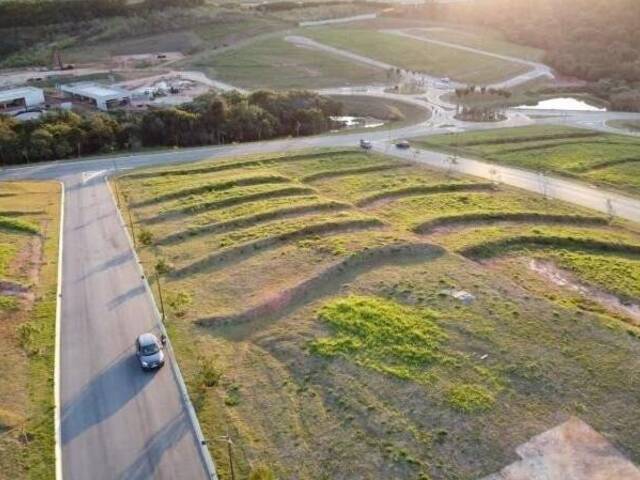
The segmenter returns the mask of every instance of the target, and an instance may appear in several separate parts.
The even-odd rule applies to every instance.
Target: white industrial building
[[[0,112],[11,112],[23,110],[40,106],[44,104],[45,100],[43,90],[35,87],[26,86],[5,90],[0,90]]]
[[[88,102],[100,110],[108,110],[115,107],[129,104],[131,101],[131,92],[123,89],[111,86],[105,86],[91,82],[80,82],[61,86],[58,88],[68,96],[79,100]]]

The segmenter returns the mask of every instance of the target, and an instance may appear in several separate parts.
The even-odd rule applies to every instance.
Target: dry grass
[[[15,222],[3,222],[0,226],[0,290],[2,295],[0,305],[0,348],[3,358],[3,366],[0,372],[0,468],[3,478],[18,479],[26,478],[37,479],[53,478],[54,461],[53,434],[53,373],[60,188],[57,183],[4,183],[0,185],[0,215],[10,215]]]

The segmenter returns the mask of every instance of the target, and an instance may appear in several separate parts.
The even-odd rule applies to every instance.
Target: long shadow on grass
[[[305,226],[299,229],[243,243],[233,247],[226,248],[218,252],[200,259],[182,268],[171,272],[170,276],[178,278],[197,272],[210,271],[236,263],[254,255],[289,242],[317,235],[327,235],[351,231],[366,230],[384,226],[383,222],[376,218],[367,218],[363,219],[356,219],[332,221]]]
[[[410,243],[389,245],[360,251],[340,261],[330,265],[313,276],[288,289],[282,291],[262,303],[235,314],[223,316],[215,315],[201,318],[196,321],[200,326],[209,327],[228,325],[236,325],[255,320],[266,321],[274,321],[317,299],[339,291],[342,286],[352,281],[359,276],[370,271],[389,265],[400,266],[432,261],[440,257],[446,251],[441,247],[426,243]],[[237,337],[242,332],[235,332],[231,329],[224,333],[232,338]]]
[[[493,225],[498,222],[536,223],[549,224],[565,224],[591,226],[606,226],[609,222],[607,218],[595,216],[552,214],[534,212],[482,212],[478,213],[473,213],[438,217],[419,224],[412,228],[415,233],[422,234],[430,233],[440,227],[460,227],[472,224],[489,224]]]
[[[489,258],[505,254],[511,251],[526,249],[533,250],[537,249],[556,248],[606,254],[615,254],[635,258],[640,257],[640,244],[625,244],[592,239],[577,238],[572,237],[523,235],[494,241],[485,242],[461,249],[458,253],[470,258],[477,259]]]
[[[388,200],[392,200],[409,197],[443,193],[462,192],[489,191],[495,190],[495,185],[491,183],[471,183],[467,184],[461,183],[454,183],[450,184],[419,185],[389,190],[381,191],[372,194],[357,201],[356,205],[360,207],[370,206],[379,201]]]
[[[211,182],[201,185],[175,190],[140,201],[133,204],[134,207],[140,207],[177,199],[193,195],[199,195],[208,193],[225,191],[240,186],[246,186],[290,183],[291,179],[281,175],[258,175],[254,176],[238,178],[215,182]]]
[[[306,205],[300,205],[270,210],[226,221],[211,223],[179,231],[160,239],[155,243],[158,245],[165,245],[177,242],[189,237],[205,234],[217,234],[234,230],[252,227],[267,222],[278,219],[282,219],[330,211],[338,211],[352,208],[352,205],[335,201],[330,201],[326,202],[318,202]]]
[[[317,191],[309,187],[294,186],[250,194],[234,196],[207,202],[202,202],[188,206],[165,211],[153,217],[146,219],[145,223],[154,224],[162,222],[181,214],[197,214],[207,211],[220,209],[238,205],[248,203],[269,199],[292,197],[314,194]]]

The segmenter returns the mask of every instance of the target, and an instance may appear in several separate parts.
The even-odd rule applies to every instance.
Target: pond
[[[520,109],[537,110],[579,111],[603,112],[607,110],[606,108],[601,108],[590,104],[580,99],[569,97],[561,97],[541,101],[534,105],[522,105],[514,108]]]
[[[330,119],[339,124],[341,128],[374,128],[379,127],[384,125],[384,121],[370,117],[342,116],[332,116]]]

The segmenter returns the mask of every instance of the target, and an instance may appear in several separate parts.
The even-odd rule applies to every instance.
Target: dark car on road
[[[137,357],[143,370],[152,370],[160,368],[164,365],[165,361],[163,350],[162,352],[163,345],[153,333],[146,333],[139,336],[136,340],[135,344]]]
[[[361,139],[360,142],[360,147],[363,149],[368,150],[372,149],[373,146],[371,142],[367,140]]]
[[[410,148],[410,144],[408,140],[400,140],[395,143],[395,146],[400,149],[408,149]]]

